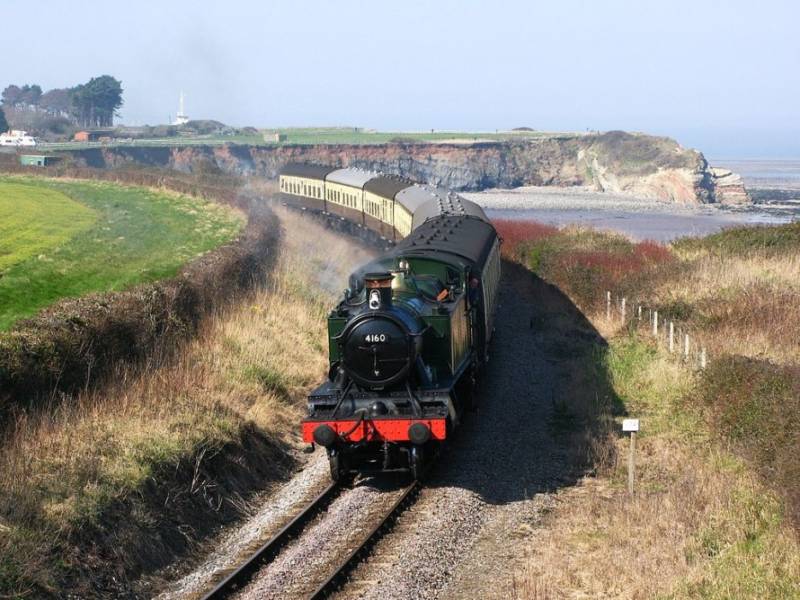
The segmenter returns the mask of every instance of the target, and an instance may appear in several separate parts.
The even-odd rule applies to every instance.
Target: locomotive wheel
[[[344,459],[336,450],[329,452],[328,458],[329,460],[330,473],[332,480],[337,482],[343,480],[345,471],[344,466]]]
[[[458,394],[463,410],[467,410],[474,413],[478,409],[477,386],[477,381],[474,372],[470,372],[464,376],[458,387]]]
[[[418,480],[422,477],[424,462],[424,456],[423,447],[414,445],[411,448],[409,459],[411,473],[414,480]]]

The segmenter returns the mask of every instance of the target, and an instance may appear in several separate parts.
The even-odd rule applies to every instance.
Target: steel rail
[[[325,489],[296,516],[270,539],[257,550],[243,563],[230,573],[208,593],[203,596],[203,600],[220,600],[228,597],[249,582],[257,570],[274,558],[287,543],[292,539],[320,512],[332,501],[341,489],[340,484],[333,482]]]
[[[309,600],[318,600],[327,597],[338,589],[349,574],[355,567],[359,558],[367,554],[385,531],[388,530],[407,505],[411,503],[422,487],[420,481],[413,481],[402,493],[379,523],[373,527],[354,550],[338,565],[333,573],[309,596]]]

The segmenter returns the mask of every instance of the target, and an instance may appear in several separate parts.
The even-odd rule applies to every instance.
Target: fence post
[[[686,333],[684,339],[684,360],[688,360],[689,356],[689,352],[690,344],[689,335],[690,334]]]
[[[705,370],[707,362],[706,349],[706,348],[702,347],[700,355],[700,368]]]
[[[674,352],[674,322],[670,320],[669,327],[669,351],[670,353]]]
[[[653,335],[654,337],[658,335],[658,311],[656,310],[654,311],[653,312]]]
[[[621,317],[624,324],[626,317],[626,299],[627,298],[623,297],[621,303]]]
[[[606,299],[606,318],[610,320],[611,312],[611,292],[607,290]]]
[[[641,321],[642,319],[642,306],[640,305],[638,305],[638,321]]]

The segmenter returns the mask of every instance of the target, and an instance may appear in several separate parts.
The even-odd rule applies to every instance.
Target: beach
[[[665,242],[684,236],[701,236],[734,226],[757,224],[776,224],[789,222],[800,217],[800,203],[786,202],[778,204],[767,203],[743,207],[727,207],[715,205],[690,205],[649,199],[617,193],[598,192],[584,187],[540,187],[529,186],[511,189],[493,189],[472,193],[461,193],[464,197],[482,206],[491,218],[533,220],[558,226],[581,225],[616,231],[638,240],[646,239]]]

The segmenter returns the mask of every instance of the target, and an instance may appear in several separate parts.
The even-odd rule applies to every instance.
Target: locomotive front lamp
[[[395,276],[388,272],[381,272],[379,273],[369,273],[364,276],[364,284],[368,291],[369,304],[369,308],[373,310],[390,307],[392,303],[392,282]]]
[[[381,298],[379,290],[371,290],[369,297],[369,308],[373,310],[378,310],[381,306]]]

